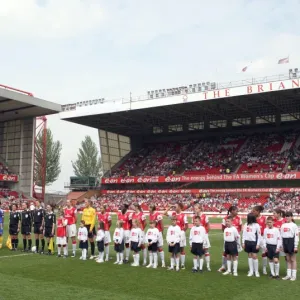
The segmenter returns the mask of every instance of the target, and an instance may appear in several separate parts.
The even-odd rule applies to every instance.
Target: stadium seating
[[[111,173],[113,177],[140,176],[166,176],[174,174],[184,174],[188,175],[197,174],[244,173],[271,172],[282,172],[286,170],[289,162],[294,154],[294,147],[300,133],[296,133],[271,134],[257,134],[249,136],[242,135],[223,138],[219,138],[214,140],[197,140],[185,142],[153,144],[147,145],[137,153],[133,154]]]

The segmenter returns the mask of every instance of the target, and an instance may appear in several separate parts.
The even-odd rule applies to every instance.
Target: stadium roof
[[[72,122],[92,127],[127,136],[138,135],[152,134],[154,127],[164,127],[169,125],[186,124],[195,124],[200,122],[211,121],[216,122],[222,120],[238,123],[241,125],[250,125],[249,121],[260,117],[263,123],[274,123],[275,117],[279,115],[284,117],[286,121],[295,121],[300,120],[300,83],[299,76],[294,78],[283,76],[273,80],[266,77],[258,81],[251,80],[250,83],[244,82],[242,86],[237,87],[233,85],[227,87],[219,85],[216,90],[208,91],[206,96],[204,92],[195,92],[184,95],[181,94],[153,99],[144,99],[120,102],[103,100],[98,103],[93,103],[94,100],[71,104],[70,107],[64,106],[63,111],[60,115],[62,119]]]
[[[43,100],[35,97],[30,93],[16,89],[1,85],[0,86],[0,121],[8,121],[17,119],[21,119],[30,117],[34,117],[46,115],[53,114],[57,113],[61,111],[61,105]]]

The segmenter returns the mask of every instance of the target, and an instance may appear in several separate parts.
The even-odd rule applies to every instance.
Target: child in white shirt
[[[85,221],[81,221],[80,223],[80,227],[78,231],[79,249],[80,249],[82,250],[82,254],[80,258],[82,260],[86,260],[88,245],[88,232],[86,227],[85,226]]]
[[[115,264],[119,264],[119,265],[123,264],[124,256],[124,230],[122,226],[123,226],[123,221],[119,220],[117,223],[117,227],[115,229],[113,237],[114,245],[114,249],[116,253],[116,259],[117,257]]]
[[[207,236],[206,231],[204,227],[200,225],[200,217],[195,215],[194,220],[194,226],[191,228],[189,241],[190,239],[191,252],[194,256],[193,263],[193,267],[192,272],[194,273],[198,272],[198,267],[199,265],[199,270],[202,274],[203,270],[203,256],[205,252],[203,248],[203,244],[207,243]],[[199,259],[199,263],[198,265],[198,261]]]
[[[149,258],[149,266],[148,264],[147,268],[154,267],[152,268],[157,268],[158,258],[157,252],[158,250],[158,245],[159,231],[156,227],[156,221],[152,220],[151,222],[150,220],[150,228],[147,230],[146,235],[146,242],[148,246]]]
[[[130,234],[130,245],[131,249],[133,252],[133,258],[134,262],[130,265],[135,267],[139,266],[140,255],[139,253],[141,250],[141,246],[143,239],[143,235],[142,231],[140,227],[139,221],[137,219],[133,219],[135,220],[132,220],[132,228]]]
[[[170,270],[174,270],[174,266],[176,261],[176,271],[179,271],[179,259],[180,249],[181,231],[180,227],[176,224],[177,220],[176,216],[171,217],[172,224],[168,229],[167,233],[167,237],[166,239],[169,246],[169,252],[171,255],[171,266],[167,269]]]
[[[98,231],[97,230],[96,240],[99,253],[98,259],[95,261],[98,263],[103,263],[104,261],[104,241],[105,237],[104,224],[103,222],[99,222]]]

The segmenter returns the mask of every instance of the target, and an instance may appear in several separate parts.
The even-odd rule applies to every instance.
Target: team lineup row
[[[83,251],[80,259],[87,260],[88,242],[91,249],[90,259],[96,258],[96,262],[101,263],[109,260],[109,245],[111,241],[110,231],[111,223],[111,216],[102,205],[98,213],[91,206],[91,202],[86,199],[78,233],[76,233],[77,211],[68,200],[66,206],[60,213],[57,220],[49,204],[44,212],[38,201],[34,210],[30,211],[25,203],[22,206],[22,211],[18,213],[17,208],[14,204],[10,213],[9,232],[11,239],[13,252],[18,248],[18,234],[20,230],[23,237],[23,251],[31,251],[32,247],[31,234],[32,225],[35,236],[35,246],[33,250],[38,253],[44,253],[45,247],[45,237],[49,248],[50,239],[56,234],[56,241],[59,258],[63,249],[65,258],[67,255],[67,242],[69,237],[72,241],[72,257],[75,257],[77,244],[76,235],[79,241],[79,248]],[[282,279],[296,281],[296,255],[299,241],[298,228],[293,222],[292,215],[289,211],[283,219],[283,211],[275,210],[274,218],[261,215],[263,208],[257,205],[247,217],[247,221],[242,230],[242,221],[238,214],[237,208],[233,206],[228,210],[228,216],[223,219],[222,226],[224,233],[224,251],[222,259],[222,267],[218,270],[225,275],[232,274],[237,277],[238,261],[238,254],[243,248],[248,255],[249,275],[259,277],[257,253],[262,250],[263,273],[267,274],[268,258],[272,278],[279,279],[279,256],[285,256],[287,264],[287,275]],[[133,254],[133,261],[132,266],[139,266],[141,251],[143,255],[143,266],[157,268],[159,254],[163,268],[165,264],[163,245],[163,216],[155,210],[155,206],[151,206],[151,210],[149,215],[150,223],[149,228],[145,234],[146,217],[138,204],[133,204],[134,213],[128,212],[129,206],[125,204],[118,216],[117,226],[113,235],[114,249],[117,257],[116,264],[129,263],[130,249]],[[182,212],[184,207],[179,203],[174,206],[174,212],[165,211],[165,215],[171,217],[172,223],[168,228],[166,238],[171,263],[169,269],[178,271],[185,268],[186,231],[188,227],[187,216]],[[209,220],[202,212],[200,204],[194,204],[193,226],[190,231],[189,241],[193,258],[193,272],[202,272],[205,258],[207,268],[210,272],[209,237]],[[0,211],[0,239],[3,234],[3,223],[4,215]],[[95,239],[99,254],[95,257]],[[98,219],[98,228],[95,230],[96,218]],[[39,251],[40,242],[41,240],[41,250]],[[150,261],[147,266],[148,256]],[[49,249],[48,254],[52,253]]]

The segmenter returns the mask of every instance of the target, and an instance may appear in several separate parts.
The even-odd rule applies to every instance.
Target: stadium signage
[[[102,184],[125,184],[148,183],[163,183],[172,182],[203,182],[226,181],[246,181],[277,180],[295,180],[300,179],[300,172],[291,172],[287,173],[262,173],[230,174],[208,175],[192,175],[170,176],[166,177],[162,176],[146,176],[136,177],[114,178],[102,178]]]
[[[156,189],[150,190],[101,190],[101,194],[137,194],[135,195],[142,194],[209,194],[214,193],[218,194],[227,193],[274,193],[291,192],[298,193],[300,192],[300,188],[241,188],[233,189],[228,188],[226,189],[183,189],[177,190],[173,189],[155,190]]]
[[[0,181],[16,182],[18,182],[18,176],[16,175],[12,175],[0,174]]]

